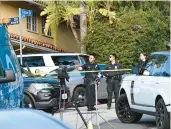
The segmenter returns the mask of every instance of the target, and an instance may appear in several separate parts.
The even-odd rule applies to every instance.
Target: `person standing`
[[[111,109],[112,97],[114,91],[115,99],[115,103],[118,98],[120,86],[120,83],[122,78],[122,74],[124,74],[124,72],[122,71],[106,71],[108,72],[104,72],[104,74],[107,78],[106,83],[107,81],[107,88],[108,98],[107,109]],[[106,64],[105,70],[113,70],[122,69],[122,65],[116,61],[116,57],[117,59],[115,52],[113,55],[112,53],[109,57],[110,62],[107,66]]]
[[[89,72],[85,73],[84,82],[85,87],[86,85],[86,103],[88,110],[88,111],[95,110],[97,109],[94,107],[96,98],[95,97],[95,86],[96,80],[98,77],[98,72],[96,70],[100,70],[100,68],[98,64],[94,63],[95,59],[96,58],[92,55],[90,55],[89,58],[89,63],[87,63],[81,66],[82,67],[76,66],[77,70],[90,71],[95,71],[97,72]]]

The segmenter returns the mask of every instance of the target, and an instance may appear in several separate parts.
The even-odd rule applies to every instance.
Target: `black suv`
[[[58,78],[53,78],[39,77],[35,76],[26,70],[22,68],[22,71],[24,79],[24,99],[25,107],[28,108],[45,109],[52,109],[52,107],[57,106],[59,106],[60,91],[59,82],[57,79]],[[67,99],[65,99],[66,105],[69,104],[70,100],[70,95],[69,88],[67,87],[65,88],[65,92],[67,95]],[[61,94],[64,94],[64,90],[63,91],[62,89]],[[62,102],[63,102],[62,98],[61,101]]]

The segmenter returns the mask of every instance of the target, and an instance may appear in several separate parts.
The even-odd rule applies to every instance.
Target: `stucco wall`
[[[22,35],[25,37],[31,38],[32,39],[41,41],[47,43],[52,44],[54,43],[53,38],[46,37],[42,35],[42,18],[43,17],[39,16],[41,11],[39,7],[34,5],[26,2],[18,1],[12,1],[10,2],[1,2],[0,5],[0,18],[5,18],[18,17],[18,12],[19,8],[28,9],[30,9],[34,11],[38,16],[37,20],[38,24],[37,23],[38,27],[37,26],[38,32],[36,33],[27,31],[26,27],[26,18],[23,18],[22,21]],[[62,48],[68,48],[74,51],[75,52],[80,52],[77,46],[73,35],[70,28],[64,23],[61,23],[59,27],[57,37],[58,37],[56,42],[57,44],[57,46],[59,46]],[[10,25],[8,28],[9,32],[14,33],[19,35],[19,25]]]

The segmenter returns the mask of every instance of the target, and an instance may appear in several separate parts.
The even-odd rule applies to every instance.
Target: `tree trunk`
[[[78,48],[80,48],[80,43],[78,35],[74,26],[75,22],[74,24],[73,17],[73,15],[70,16],[70,22],[69,20],[70,23],[69,24],[70,26],[76,41]]]
[[[87,16],[85,6],[83,2],[80,2],[81,13],[80,14],[80,32],[81,46],[80,45],[81,49],[81,53],[86,53],[86,47],[85,49],[84,39],[87,34]]]

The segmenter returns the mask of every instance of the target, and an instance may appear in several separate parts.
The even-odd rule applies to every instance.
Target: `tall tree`
[[[68,22],[70,26],[75,38],[78,45],[80,47],[81,53],[85,53],[84,38],[86,35],[87,24],[88,25],[91,27],[91,26],[94,22],[95,16],[99,13],[107,17],[112,17],[113,20],[115,17],[115,12],[113,11],[108,10],[104,8],[99,8],[99,2],[93,1],[88,1],[84,2],[84,8],[80,8],[80,2],[83,3],[80,1],[40,1],[46,5],[40,16],[47,15],[47,18],[45,28],[45,32],[47,33],[50,27],[54,38],[55,47],[57,44],[55,43],[57,36],[57,32],[59,24],[63,21],[67,21],[67,24]],[[79,40],[79,36],[80,34],[78,34],[75,27],[76,25],[73,17],[76,15],[80,15],[84,17],[81,18],[81,38]],[[85,10],[85,5],[86,7],[86,13]],[[81,5],[82,7],[82,4]]]

